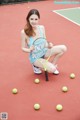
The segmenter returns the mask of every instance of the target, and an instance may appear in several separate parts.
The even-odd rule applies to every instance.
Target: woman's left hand
[[[53,47],[53,43],[49,42],[48,45],[49,48],[52,48]]]

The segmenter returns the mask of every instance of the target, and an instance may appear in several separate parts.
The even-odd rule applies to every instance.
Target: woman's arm
[[[48,44],[48,48],[52,48],[53,47],[53,43],[52,43],[48,41],[47,40]],[[45,39],[46,37],[46,35],[44,26],[42,26],[43,31],[43,35]]]
[[[27,42],[27,37],[25,33],[24,34],[24,30],[22,30],[21,33],[21,47],[22,51],[29,53],[31,52],[32,48],[29,48],[25,45],[29,44]]]
[[[43,33],[43,37],[46,38],[45,27],[41,25]]]

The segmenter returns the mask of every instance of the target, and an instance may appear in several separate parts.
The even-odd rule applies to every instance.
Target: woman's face
[[[38,17],[36,14],[32,14],[34,15],[31,15],[29,19],[30,24],[33,28],[37,27],[35,26],[38,25],[39,18]]]

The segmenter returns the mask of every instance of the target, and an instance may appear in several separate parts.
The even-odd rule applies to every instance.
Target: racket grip
[[[49,81],[48,77],[48,73],[49,72],[45,71],[45,75],[46,81]]]

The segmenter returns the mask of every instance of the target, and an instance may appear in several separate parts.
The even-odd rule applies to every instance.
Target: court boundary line
[[[51,11],[59,15],[64,18],[77,25],[80,26],[80,24],[72,20],[67,17],[66,17],[63,15],[62,15],[56,11],[62,11],[72,9],[77,9],[77,8],[80,9],[80,7],[76,7],[76,8],[69,8],[56,10],[53,10]]]

